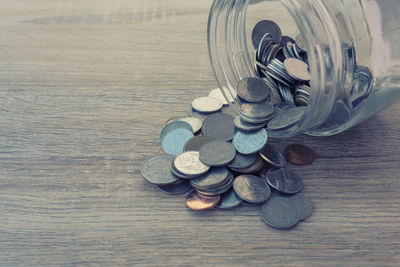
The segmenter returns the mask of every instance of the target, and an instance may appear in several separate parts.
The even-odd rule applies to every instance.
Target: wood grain
[[[260,221],[256,207],[246,206],[230,211],[191,212],[185,208],[183,196],[169,196],[144,181],[139,171],[144,160],[159,151],[159,132],[165,120],[184,113],[194,97],[203,95],[216,86],[209,63],[206,41],[206,25],[210,1],[146,0],[89,1],[67,0],[2,0],[0,6],[0,265],[119,265],[162,266],[171,265],[192,266],[400,266],[400,136],[398,132],[400,123],[400,105],[396,105],[351,130],[331,138],[314,138],[301,136],[291,140],[275,141],[282,147],[293,142],[300,142],[312,147],[319,157],[311,167],[291,167],[302,176],[306,185],[305,193],[311,197],[315,208],[313,216],[289,232],[271,230]]]

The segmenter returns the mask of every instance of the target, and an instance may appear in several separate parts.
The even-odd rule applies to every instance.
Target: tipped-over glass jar
[[[261,77],[253,57],[256,45],[252,43],[252,30],[259,21],[266,20],[272,21],[279,25],[283,35],[294,39],[299,35],[304,41],[302,48],[306,51],[311,79],[309,83],[310,93],[309,100],[301,119],[289,126],[269,133],[273,137],[288,137],[302,133],[318,136],[327,136],[341,132],[368,118],[397,101],[400,97],[400,0],[393,0],[275,0],[214,0],[209,16],[208,27],[208,42],[210,58],[216,79],[223,93],[231,95],[235,100],[231,104],[240,115],[240,99],[237,95],[237,83],[247,77]]]

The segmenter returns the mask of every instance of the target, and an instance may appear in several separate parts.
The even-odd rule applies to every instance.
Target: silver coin
[[[265,124],[271,119],[272,119],[274,114],[271,114],[271,116],[259,119],[248,117],[242,114],[240,114],[240,116],[241,120],[249,123],[256,124]]]
[[[197,189],[204,190],[208,190],[217,188],[222,185],[226,183],[230,177],[229,176],[229,170],[224,167],[219,167],[217,168],[211,168],[210,171],[203,175],[194,179],[190,180],[192,186]]]
[[[228,178],[226,183],[218,187],[219,188],[205,190],[197,189],[196,190],[200,193],[207,196],[213,196],[220,195],[226,192],[232,188],[233,180],[234,177],[232,173],[230,171],[228,177]]]
[[[279,27],[275,22],[268,20],[263,20],[259,22],[258,22],[253,29],[252,34],[252,40],[254,47],[257,47],[261,39],[266,33],[270,33],[272,36],[275,43],[281,43],[282,37],[282,33]]]
[[[232,161],[227,165],[229,168],[242,169],[248,168],[256,162],[257,156],[256,154],[252,154],[248,155],[241,154],[237,152],[233,161]]]
[[[203,135],[212,137],[217,140],[225,141],[229,141],[233,139],[235,128],[234,123],[234,119],[232,116],[222,113],[218,112],[218,113],[213,114],[206,118],[203,123],[202,128]]]
[[[229,94],[228,89],[224,89],[225,97],[221,90],[220,88],[217,88],[210,91],[208,96],[211,97],[219,99],[223,104],[224,105],[228,105],[228,102],[234,102],[234,100],[230,93]],[[225,95],[228,98],[226,100]]]
[[[231,168],[231,170],[237,172],[235,173],[246,174],[251,174],[255,173],[259,171],[264,167],[265,163],[263,159],[259,156],[256,156],[256,161],[250,166],[246,168],[236,169],[238,168]]]
[[[168,185],[160,185],[158,186],[164,193],[172,195],[177,195],[182,194],[189,191],[192,188],[190,182],[187,180],[186,180],[181,181],[181,182]]]
[[[272,168],[267,171],[266,178],[267,182],[271,187],[282,193],[289,194],[294,194],[301,191],[304,187],[302,180],[297,174],[290,170],[286,168]]]
[[[299,106],[307,106],[309,102],[309,99],[301,95],[296,95],[295,102],[296,105]]]
[[[288,128],[298,122],[302,117],[306,109],[306,107],[295,107],[284,111],[278,114],[272,119],[268,122],[267,127],[268,129],[273,130],[279,130]]]
[[[187,141],[184,147],[184,151],[199,151],[199,149],[205,144],[213,141],[217,141],[213,138],[208,136],[195,136],[193,137]]]
[[[313,206],[311,200],[306,196],[302,193],[301,192],[289,197],[293,200],[294,203],[300,211],[300,221],[302,221],[310,217],[313,211]]]
[[[273,228],[280,229],[288,229],[293,227],[299,223],[300,217],[300,211],[294,203],[293,201],[288,198],[277,196],[273,196],[266,202],[260,207],[260,216],[263,222],[269,226]]]
[[[175,122],[171,122],[165,125],[160,134],[160,140],[162,141],[165,136],[170,132],[174,130],[179,128],[183,128],[187,129],[191,131],[193,131],[192,127],[189,123],[181,121],[173,121]]]
[[[294,104],[294,101],[293,96],[291,92],[290,88],[286,87],[285,85],[279,84],[279,88],[282,98],[284,101],[289,103]]]
[[[264,102],[260,103],[251,103],[242,104],[240,107],[240,111],[244,116],[257,119],[262,119],[267,118],[273,115],[274,109],[273,105],[271,103],[267,102]]]
[[[175,168],[174,161],[172,161],[171,167],[171,171],[175,176],[185,180],[192,179],[198,177],[198,175],[188,175],[181,173]]]
[[[177,156],[174,160],[174,165],[177,170],[181,173],[187,175],[201,175],[207,172],[210,168],[210,167],[202,163],[199,158],[199,152],[197,151],[187,151]]]
[[[269,95],[270,91],[270,89],[268,85],[261,79],[257,78],[245,78],[241,80],[240,80],[237,85],[237,92],[240,97],[246,101],[252,103],[262,102],[262,101],[266,100]]]
[[[192,106],[196,111],[206,113],[210,113],[215,112],[220,110],[223,106],[222,102],[218,99],[211,97],[197,97],[199,98],[194,99],[192,103]]]
[[[232,187],[229,191],[221,195],[221,199],[218,205],[217,204],[217,208],[224,209],[231,209],[237,207],[243,203],[243,201],[236,193]]]
[[[267,143],[258,154],[268,163],[273,166],[277,167],[281,167],[285,166],[286,162],[285,158],[282,152],[280,152],[279,148],[275,145],[268,143]]]
[[[201,147],[199,151],[199,157],[201,161],[205,164],[209,166],[225,166],[235,158],[236,152],[234,146],[230,143],[223,141],[215,141],[206,144]]]
[[[293,78],[299,81],[305,82],[310,80],[311,79],[310,74],[308,70],[308,65],[304,62],[303,61],[296,58],[287,58],[283,63],[287,73]]]
[[[235,178],[233,183],[233,187],[235,191],[241,199],[247,202],[255,204],[260,203],[267,201],[271,194],[269,186],[262,180],[258,177],[253,175],[242,175]]]
[[[192,130],[189,130],[185,128],[178,128],[173,130],[165,135],[161,142],[161,145],[162,151],[168,154],[174,155],[176,156],[182,153],[185,145],[188,140],[194,136]]]
[[[174,183],[181,180],[172,174],[170,170],[171,162],[176,158],[172,155],[166,154],[161,154],[152,157],[145,161],[143,166],[141,170],[141,173],[144,178],[151,183],[159,185],[165,185]]]
[[[251,123],[244,120],[239,116],[236,116],[234,120],[234,123],[235,127],[243,131],[253,131],[258,130],[266,126],[266,122],[262,123]]]
[[[201,119],[194,117],[183,117],[185,118],[180,118],[179,121],[182,121],[187,123],[192,127],[193,133],[197,133],[201,128],[203,121]]]
[[[268,138],[267,132],[265,129],[261,129],[253,132],[249,132],[237,131],[233,139],[232,143],[235,148],[238,152],[246,155],[251,154],[253,154],[258,152],[266,145]]]

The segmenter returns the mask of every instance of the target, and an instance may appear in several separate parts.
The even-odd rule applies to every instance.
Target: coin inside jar
[[[312,164],[315,159],[315,155],[313,151],[313,150],[306,146],[299,144],[291,144],[285,148],[285,156],[287,160],[288,161],[293,164],[301,166],[304,166]]]
[[[262,102],[262,101],[266,100],[269,95],[270,91],[270,89],[268,85],[261,79],[257,78],[245,78],[241,80],[240,80],[237,85],[237,92],[240,97],[246,101],[252,103]]]
[[[296,58],[287,58],[283,63],[288,74],[293,78],[299,81],[305,82],[310,80],[310,74],[308,69],[308,65],[304,62],[303,61]]]
[[[258,47],[258,45],[262,38],[266,33],[270,33],[275,43],[281,43],[282,37],[282,33],[280,28],[275,22],[268,20],[262,20],[255,25],[252,32],[252,40],[254,47]]]
[[[205,196],[195,191],[192,191],[186,198],[186,205],[189,209],[197,211],[204,210],[206,210],[214,208],[218,204],[220,200],[220,196]]]

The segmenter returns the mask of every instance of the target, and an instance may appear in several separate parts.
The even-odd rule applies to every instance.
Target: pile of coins
[[[262,21],[254,27],[252,38],[255,46],[255,69],[260,78],[245,78],[238,82],[236,89],[238,102],[240,106],[240,114],[236,114],[228,102],[236,102],[229,94],[223,95],[220,89],[212,90],[208,96],[195,98],[186,117],[175,117],[168,120],[160,133],[161,153],[152,157],[145,162],[141,172],[144,178],[151,183],[156,185],[167,194],[180,194],[190,191],[186,198],[186,206],[193,210],[205,210],[214,208],[231,209],[245,203],[260,206],[260,216],[263,222],[271,227],[279,229],[289,229],[312,214],[312,202],[300,191],[305,187],[302,179],[294,172],[286,167],[286,160],[300,166],[311,164],[315,158],[313,151],[304,145],[294,144],[286,147],[284,155],[275,145],[268,142],[268,132],[285,129],[299,121],[310,98],[309,76],[307,61],[307,54],[303,48],[300,37],[296,42],[288,37],[282,37],[281,31],[277,25],[270,21]]]
[[[294,105],[301,106],[305,106],[310,102],[311,89],[309,84],[310,78],[307,54],[302,36],[298,34],[296,41],[287,36],[283,36],[280,28],[274,21],[264,20],[256,24],[252,33],[252,40],[256,49],[254,52],[254,68],[257,75],[268,85],[270,93],[270,102],[275,105],[284,102]],[[264,101],[259,98],[259,102]]]
[[[168,194],[180,194],[190,191],[186,198],[186,204],[189,209],[196,210],[206,210],[214,208],[225,209],[232,209],[244,203],[256,205],[260,205],[260,217],[267,225],[279,229],[287,229],[293,227],[300,221],[309,217],[313,211],[311,201],[302,193],[298,193],[305,187],[301,178],[286,167],[286,159],[296,165],[307,165],[312,163],[314,159],[314,153],[308,148],[301,145],[291,145],[286,148],[284,154],[274,145],[268,142],[267,130],[261,125],[257,125],[240,120],[240,116],[233,117],[233,112],[219,89],[210,91],[209,96],[193,99],[190,116],[180,118],[176,117],[169,119],[160,134],[161,148],[161,154],[153,156],[145,162],[141,171],[144,178],[151,183],[156,185],[164,192]]]

